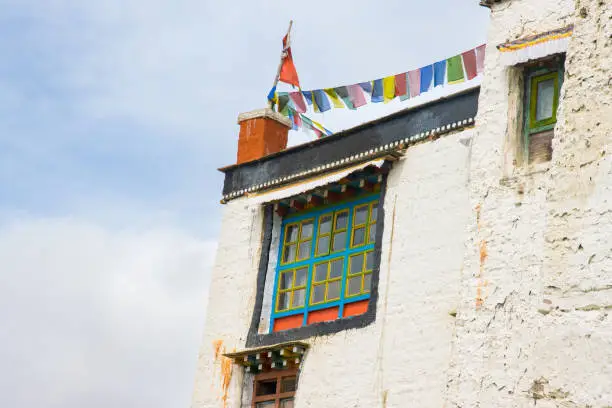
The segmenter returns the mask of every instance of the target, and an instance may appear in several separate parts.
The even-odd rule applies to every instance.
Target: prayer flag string
[[[369,95],[370,103],[389,102],[398,97],[402,101],[418,96],[431,90],[435,87],[459,83],[470,80],[483,73],[484,69],[485,49],[484,44],[454,56],[417,69],[364,82],[348,85],[310,90],[301,90],[290,92],[277,92],[275,85],[269,93],[268,98],[278,111],[292,120],[294,129],[302,128],[313,131],[319,137],[329,136],[333,133],[321,124],[311,119],[305,115],[309,110],[313,112],[325,112],[335,108],[346,108],[354,110],[369,103],[364,95]],[[294,80],[297,84],[297,74]]]

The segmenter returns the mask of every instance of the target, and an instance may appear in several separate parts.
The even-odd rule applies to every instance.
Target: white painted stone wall
[[[489,32],[485,75],[481,90],[477,128],[411,147],[403,160],[395,164],[389,174],[376,322],[367,327],[306,340],[312,345],[303,363],[295,407],[541,407],[612,407],[612,115],[610,83],[612,19],[609,0],[507,0],[493,6]],[[261,246],[263,213],[261,208],[242,198],[224,206],[223,227],[215,266],[192,408],[241,407],[243,371],[223,360],[219,353],[244,348],[255,300],[257,270]],[[528,166],[517,156],[516,91],[518,72],[502,65],[495,44],[571,24],[576,24],[566,59],[566,68],[551,163]],[[458,141],[464,136],[474,136],[470,148]]]
[[[480,95],[476,137],[473,144],[469,191],[472,212],[461,281],[461,304],[458,310],[454,350],[448,382],[447,407],[612,407],[612,145],[612,117],[610,85],[611,49],[611,3],[600,0],[511,0],[493,6],[489,32],[485,75]],[[516,73],[501,64],[495,45],[523,36],[562,27],[574,22],[575,28],[566,57],[566,69],[553,145],[553,162],[534,166],[514,165],[517,136],[513,125],[512,88]]]
[[[411,147],[403,160],[396,163],[389,174],[385,207],[385,225],[376,322],[367,327],[306,340],[312,345],[303,362],[296,402],[298,408],[331,406],[344,407],[408,406],[442,406],[451,352],[455,310],[458,305],[457,291],[464,251],[465,227],[470,213],[467,191],[468,148],[459,141],[459,137],[470,137],[474,130],[467,131]],[[223,407],[223,381],[222,358],[215,355],[215,342],[221,342],[225,351],[243,348],[255,300],[257,268],[261,244],[262,212],[260,206],[251,206],[246,198],[230,202],[224,209],[223,233],[219,240],[219,250],[211,284],[211,294],[193,402],[193,408]],[[226,407],[240,407],[242,370],[234,367],[227,391]]]

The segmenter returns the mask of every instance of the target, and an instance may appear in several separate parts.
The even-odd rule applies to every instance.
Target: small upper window
[[[557,119],[557,110],[559,103],[560,90],[563,79],[563,64],[561,58],[541,62],[536,65],[527,67],[526,71],[525,108],[525,152],[529,163],[549,161],[552,155],[552,144],[553,132]]]

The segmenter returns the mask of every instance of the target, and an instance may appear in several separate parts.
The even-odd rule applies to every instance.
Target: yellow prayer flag
[[[395,77],[396,76],[392,75],[382,79],[383,87],[383,93],[384,103],[388,103],[390,101],[395,98]]]
[[[337,108],[344,108],[345,106],[342,102],[333,88],[328,88],[323,91],[328,95],[331,100],[334,107]]]

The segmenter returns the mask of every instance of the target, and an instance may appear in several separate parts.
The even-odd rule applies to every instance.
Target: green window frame
[[[531,67],[527,67],[525,73],[525,98],[524,121],[524,139],[525,157],[528,157],[529,149],[530,136],[542,132],[548,131],[553,129],[557,121],[557,112],[559,104],[560,91],[562,86],[564,73],[563,64],[563,59],[555,61],[548,61],[545,66]],[[541,86],[548,81],[552,81],[552,107],[551,116],[543,118],[538,118],[538,102],[541,95]]]
[[[344,258],[340,257],[326,261],[315,263],[314,266],[313,278],[310,293],[310,305],[320,304],[340,299],[340,295],[344,263]]]
[[[345,296],[350,297],[362,295],[370,292],[371,282],[371,276],[373,269],[373,251],[366,251],[366,252],[353,255],[349,257],[349,264],[348,277]]]
[[[380,194],[376,192],[348,201],[304,211],[284,217],[282,222],[279,252],[274,285],[270,330],[273,330],[275,319],[302,313],[305,326],[309,312],[338,306],[338,318],[342,317],[344,304],[369,299],[370,293],[372,270]],[[348,289],[348,278],[355,282],[359,279],[359,291]],[[363,267],[349,266],[350,262],[360,258]],[[306,249],[310,251],[305,257]]]
[[[313,230],[313,219],[312,218],[285,225],[283,248],[281,262],[283,264],[287,264],[306,259],[310,256],[310,251],[312,242]]]

